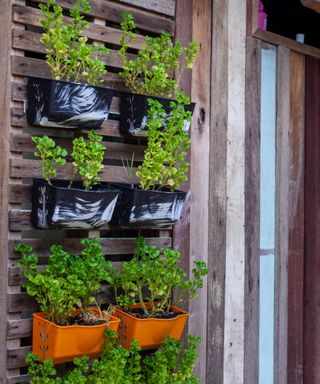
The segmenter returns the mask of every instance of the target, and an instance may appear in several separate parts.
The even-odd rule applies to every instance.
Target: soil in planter
[[[95,314],[89,315],[81,312],[77,314],[77,315],[69,317],[66,322],[62,323],[57,323],[57,325],[62,326],[71,326],[75,325],[88,326],[93,326],[105,324],[108,324],[108,319],[106,318],[98,318],[100,317],[93,315]]]
[[[167,312],[159,313],[157,317],[150,317],[144,313],[144,311],[140,308],[136,308],[134,309],[130,309],[126,311],[128,313],[133,316],[137,318],[144,319],[154,318],[157,319],[171,319],[176,317],[180,315],[182,313],[176,312]]]

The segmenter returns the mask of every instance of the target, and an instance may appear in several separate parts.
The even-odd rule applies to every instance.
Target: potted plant
[[[175,339],[180,339],[188,316],[186,312],[173,305],[172,300],[173,289],[177,294],[175,302],[180,304],[197,296],[197,290],[203,286],[203,278],[208,272],[205,262],[196,261],[192,272],[192,280],[186,280],[186,274],[179,266],[181,256],[178,251],[170,248],[159,249],[146,243],[145,239],[141,237],[137,239],[137,249],[131,261],[122,263],[121,271],[113,269],[109,281],[114,288],[117,306],[114,314],[122,320],[118,331],[120,343],[126,348],[130,346],[132,339],[136,339],[143,350],[157,348],[167,335]]]
[[[44,269],[39,266],[38,257],[34,254],[31,246],[20,244],[16,246],[15,250],[21,253],[22,257],[18,264],[22,269],[27,281],[24,286],[28,294],[33,297],[39,305],[41,312],[33,314],[33,331],[32,350],[42,361],[50,357],[56,363],[71,361],[75,357],[85,354],[91,357],[97,356],[101,351],[101,346],[104,341],[104,332],[107,327],[117,331],[120,321],[112,315],[112,309],[102,312],[97,305],[94,296],[99,292],[102,282],[107,280],[112,272],[112,266],[110,261],[106,261],[99,240],[96,238],[80,240],[84,248],[79,254],[71,254],[67,252],[59,245],[51,245],[48,264]],[[93,303],[96,307],[90,308]]]
[[[83,30],[89,27],[89,23],[83,18],[90,10],[90,0],[77,0],[70,9],[71,22],[67,24],[64,20],[63,10],[61,6],[56,5],[56,0],[48,0],[44,3],[39,5],[44,18],[40,22],[44,30],[41,39],[46,51],[46,60],[51,72],[53,79],[48,79],[32,77],[28,78],[28,98],[27,119],[30,124],[52,127],[74,128],[78,127],[95,129],[100,127],[102,123],[108,116],[113,95],[113,90],[108,89],[97,86],[106,72],[105,64],[102,60],[103,56],[108,54],[109,50],[103,44],[89,44],[87,38],[82,35]]]
[[[171,113],[171,104],[172,98],[176,98],[179,88],[179,82],[182,74],[186,68],[190,70],[199,50],[199,44],[192,40],[186,48],[178,41],[173,42],[171,36],[164,32],[157,37],[146,36],[146,43],[138,53],[137,58],[133,59],[128,59],[127,51],[129,42],[135,40],[136,36],[133,32],[135,25],[134,19],[132,15],[128,13],[123,13],[123,20],[121,24],[122,32],[120,43],[121,47],[119,51],[122,60],[123,71],[118,74],[123,78],[130,93],[121,93],[120,104],[120,131],[138,136],[146,136],[147,118],[147,114],[149,106],[148,101],[150,98],[161,103],[166,114]],[[190,104],[189,98],[184,98],[184,108],[192,113],[195,107],[194,103]],[[184,129],[188,130],[191,121],[185,121]]]
[[[93,131],[89,131],[88,138],[78,137],[73,140],[73,150],[71,154],[73,161],[73,170],[71,181],[61,180],[52,180],[57,174],[57,168],[65,164],[65,159],[67,151],[58,146],[53,139],[47,136],[39,137],[32,137],[37,149],[35,156],[40,158],[43,179],[34,179],[32,193],[32,210],[31,221],[39,229],[58,228],[78,228],[82,229],[93,228],[98,228],[110,221],[120,192],[115,189],[111,189],[106,185],[99,182],[99,174],[103,167],[105,147],[102,143],[102,136],[98,135]],[[79,176],[82,181],[74,181]]]
[[[171,114],[164,117],[164,107],[156,100],[149,99],[147,131],[148,139],[143,161],[136,173],[140,183],[131,186],[127,185],[120,185],[116,186],[123,192],[115,210],[112,221],[123,227],[163,227],[174,223],[180,218],[186,194],[185,192],[176,189],[186,181],[189,164],[185,158],[190,144],[190,139],[187,132],[183,130],[184,120],[190,121],[192,114],[184,109],[182,103],[184,95],[179,94],[177,102],[171,102]],[[165,124],[166,130],[159,129]]]

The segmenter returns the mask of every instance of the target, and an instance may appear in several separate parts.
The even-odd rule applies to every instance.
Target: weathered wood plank
[[[21,160],[17,159],[10,159],[10,177],[15,178],[41,178],[40,160],[29,160],[25,159]],[[133,175],[127,175],[126,171],[123,166],[105,166],[101,173],[101,181],[124,182],[129,183],[133,183],[137,182],[137,179],[134,175],[135,175],[136,168],[132,168]],[[67,163],[62,169],[58,171],[57,178],[64,179],[68,179],[72,173],[72,163]]]
[[[8,369],[20,368],[26,366],[25,359],[26,354],[31,351],[31,347],[20,347],[16,349],[8,349]]]
[[[7,353],[6,349],[7,343],[6,339],[7,297],[6,298],[7,286],[8,244],[8,194],[9,172],[9,144],[10,126],[11,74],[11,53],[12,39],[11,35],[12,5],[12,1],[1,2],[0,21],[0,85],[1,93],[0,116],[0,133],[1,137],[0,144],[0,221],[0,244],[1,248],[0,263],[0,361],[0,382],[6,383],[7,375]]]
[[[295,202],[290,202],[288,198],[289,194],[290,156],[290,147],[289,143],[290,127],[290,50],[279,46],[277,54],[277,136],[276,169],[276,237],[275,300],[275,382],[280,383],[287,383],[288,363],[288,268],[289,234],[289,221],[291,206]]]
[[[106,146],[105,159],[124,160],[131,160],[133,157],[135,161],[142,161],[144,157],[144,146],[135,145],[120,143],[104,141],[102,143]],[[34,152],[36,148],[35,147],[35,143],[31,140],[31,136],[26,134],[11,134],[10,143],[10,148],[12,152],[23,153]],[[67,150],[69,154],[72,152],[72,143],[70,139],[64,138],[55,138],[56,143],[61,146]]]
[[[28,337],[31,335],[32,331],[32,319],[30,318],[31,319],[14,320],[10,321],[10,319],[7,323],[7,338],[10,339],[15,339],[24,337]]]
[[[88,14],[92,16],[107,20],[112,22],[119,23],[121,22],[123,13],[128,12],[133,14],[135,18],[135,22],[138,28],[142,30],[159,33],[163,31],[173,34],[174,32],[174,22],[169,18],[153,13],[122,4],[105,0],[102,2],[99,0],[92,0],[90,4],[91,6],[91,10]],[[69,10],[73,0],[58,0],[57,4]],[[44,0],[34,0],[37,2],[44,2]]]
[[[12,74],[16,75],[25,76],[43,77],[47,78],[51,78],[50,70],[47,64],[44,60],[37,59],[20,56],[12,56]],[[103,78],[104,82],[100,85],[102,86],[109,87],[121,90],[125,89],[124,84],[122,80],[118,74],[108,72]]]
[[[37,239],[9,240],[8,244],[10,259],[15,259],[19,258],[19,254],[13,250],[16,245],[22,243],[32,246],[35,253],[40,256],[48,256],[50,247],[51,245],[56,243],[62,245],[66,251],[79,252],[82,248],[79,238],[61,238],[56,239],[51,236],[50,238],[46,237]],[[104,251],[107,256],[118,255],[126,255],[133,254],[136,247],[135,242],[135,238],[100,238],[100,242]],[[147,240],[149,244],[159,247],[170,247],[172,242],[171,236],[167,237],[148,237]]]
[[[211,65],[211,18],[212,0],[207,0],[199,1],[193,0],[192,5],[192,38],[200,43],[201,49],[193,67],[192,76],[193,79],[191,97],[197,104],[191,130],[191,155],[190,178],[190,188],[192,197],[190,201],[190,272],[193,267],[193,261],[198,260],[208,262],[208,206],[209,184],[209,153],[210,115],[210,82],[208,81]],[[196,372],[202,382],[206,380],[206,350],[207,346],[205,342],[207,338],[207,281],[205,281],[204,287],[199,293],[197,300],[190,302],[189,309],[192,314],[189,321],[189,332],[192,334],[198,334],[202,339],[202,343],[199,350],[199,356],[196,368]]]
[[[90,23],[88,29],[84,30],[83,35],[91,39],[99,42],[108,43],[119,45],[120,40],[121,36],[121,30],[114,28],[99,25]],[[32,26],[40,26],[39,20],[41,19],[42,15],[41,11],[37,9],[25,6],[15,5],[13,8],[13,21],[15,22],[24,24]],[[145,39],[142,35],[137,35],[137,39],[133,42],[129,42],[129,47],[132,48],[139,49],[145,43]],[[70,22],[71,19],[66,17],[65,20]]]
[[[228,0],[228,44],[227,48],[228,52],[228,104],[227,127],[227,190],[226,217],[226,266],[225,295],[224,359],[224,383],[244,383],[244,334],[245,320],[244,316],[245,306],[245,196],[245,153],[244,149],[245,143],[245,71],[246,17],[246,2],[242,0]]]
[[[245,152],[246,156],[245,175],[245,207],[246,223],[245,228],[246,256],[245,297],[245,326],[244,383],[255,383],[259,382],[259,283],[259,270],[260,262],[259,258],[260,242],[260,128],[261,70],[261,44],[259,40],[247,37],[246,68],[246,123]]]
[[[290,366],[288,366],[288,382],[295,384],[303,382],[303,365],[304,361],[303,350],[303,305],[304,289],[303,284],[304,262],[304,184],[304,158],[305,152],[304,148],[305,110],[305,56],[299,53],[291,52],[291,56],[290,77],[291,81],[290,100],[290,108],[291,112],[290,121],[290,175],[289,198],[290,209],[289,224],[290,231],[289,236],[288,273],[289,278],[288,283],[288,318],[290,319],[288,333],[288,362],[290,362]]]
[[[33,32],[17,29],[13,29],[13,48],[22,50],[28,52],[32,52],[44,54],[46,53],[44,46],[40,41],[41,34]],[[122,61],[117,51],[113,50],[110,50],[110,54],[106,55],[101,58],[107,66],[118,68],[122,68]],[[137,56],[133,54],[128,54],[128,58],[132,60],[136,58]]]
[[[24,375],[14,376],[8,377],[7,382],[7,384],[27,384],[31,381],[30,380],[29,376],[22,374]]]
[[[176,1],[174,0],[161,0],[160,2],[157,0],[118,0],[122,3],[125,3],[130,5],[134,5],[138,7],[157,12],[166,15],[170,16],[174,16],[175,14],[175,5]]]
[[[320,65],[319,60],[307,57],[306,60],[306,93],[305,104],[306,108],[305,153],[305,223],[304,232],[305,236],[304,271],[304,305],[300,307],[300,302],[297,303],[296,307],[300,321],[303,310],[304,312],[303,323],[303,365],[302,367],[300,344],[298,346],[299,357],[298,366],[291,365],[289,358],[291,350],[288,355],[289,369],[298,368],[303,369],[303,378],[299,375],[300,380],[299,383],[317,383],[320,379],[320,370],[319,363],[320,359],[319,350],[320,311],[319,304],[320,282],[319,278],[320,268],[319,258],[320,240],[319,236],[320,224],[319,216],[320,202],[320,176],[319,172],[320,162],[320,113],[319,109],[320,95]],[[289,336],[293,337],[294,328]],[[299,253],[296,258],[304,256]],[[299,287],[302,282],[300,280],[295,283],[299,283]],[[293,279],[297,276],[293,276],[291,284],[293,285]],[[295,298],[290,295],[291,300]],[[292,347],[290,342],[288,348]],[[301,278],[300,273],[297,277]],[[294,384],[299,381],[293,381]],[[292,344],[294,344],[294,338]]]

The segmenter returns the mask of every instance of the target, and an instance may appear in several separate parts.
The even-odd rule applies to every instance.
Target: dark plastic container
[[[128,93],[122,92],[120,96],[120,131],[124,133],[129,134],[133,136],[140,136],[144,137],[148,135],[146,134],[147,122],[147,117],[149,105],[148,103],[148,99],[158,100],[162,105],[167,115],[169,115],[171,110],[170,103],[175,100],[169,99],[156,97],[143,95],[139,94]],[[185,106],[185,109],[193,113],[195,106],[195,102]],[[185,121],[184,131],[188,131],[190,126],[190,122]]]
[[[78,229],[82,229],[99,228],[110,221],[119,196],[121,192],[115,188],[111,189],[107,185],[101,184],[90,190],[84,190],[81,182],[74,182],[71,188],[68,188],[69,181],[59,180],[52,181],[52,186],[42,179],[34,179],[32,191],[32,211],[31,220],[34,226],[41,229],[55,229],[59,228]]]
[[[148,227],[159,228],[167,226],[174,223],[180,219],[183,206],[186,196],[186,192],[181,191],[159,190],[161,191],[144,190],[138,189],[136,184],[133,189],[131,186],[122,184],[115,184],[115,188],[119,189],[122,193],[114,212],[112,223],[121,227]]]
[[[90,85],[41,78],[29,77],[27,89],[28,93],[27,119],[28,123],[39,126],[69,128],[81,128],[96,129],[100,127],[104,120],[108,117],[114,90]]]

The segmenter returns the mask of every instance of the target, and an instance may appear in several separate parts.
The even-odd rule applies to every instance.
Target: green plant
[[[171,102],[171,112],[167,116],[163,107],[157,100],[148,99],[149,105],[147,123],[147,131],[148,141],[144,156],[144,160],[136,173],[140,183],[140,188],[147,190],[152,189],[159,189],[164,187],[168,187],[173,191],[177,189],[181,184],[187,180],[187,172],[190,165],[186,159],[187,151],[190,146],[190,139],[187,132],[183,128],[186,121],[191,121],[192,115],[190,111],[185,111],[184,106],[186,99],[183,94],[178,93],[177,98],[177,102]],[[161,129],[164,125],[166,129]]]
[[[53,77],[58,80],[63,80],[93,84],[97,84],[101,81],[101,77],[107,72],[101,56],[111,53],[103,44],[89,44],[87,37],[81,36],[84,29],[88,28],[89,24],[84,18],[84,14],[90,12],[90,0],[77,0],[70,9],[71,23],[64,23],[63,10],[61,6],[56,5],[56,0],[48,0],[43,4],[38,4],[44,17],[40,22],[44,30],[41,39],[46,51],[46,59],[51,71]]]
[[[143,94],[167,97],[175,97],[178,90],[179,81],[183,72],[187,68],[190,70],[199,50],[199,44],[192,40],[186,48],[178,41],[174,42],[169,34],[163,32],[157,37],[146,36],[146,43],[140,50],[135,59],[128,59],[127,53],[129,42],[134,41],[137,36],[132,32],[135,28],[135,24],[133,16],[128,13],[124,13],[121,25],[122,33],[120,43],[121,47],[119,51],[122,60],[123,70],[120,75],[125,81],[127,87],[132,92]],[[177,79],[174,78],[177,73]]]
[[[146,317],[157,317],[161,313],[170,311],[173,289],[179,293],[176,299],[177,303],[183,303],[188,299],[192,299],[196,297],[198,289],[202,288],[204,276],[208,273],[205,262],[200,261],[196,261],[192,272],[193,278],[186,281],[186,273],[178,266],[181,260],[181,256],[179,251],[169,248],[165,248],[159,249],[154,246],[149,246],[144,238],[140,237],[137,240],[137,248],[131,261],[122,263],[122,269],[120,272],[114,269],[109,279],[109,281],[114,287],[117,304],[127,310],[129,306],[135,303],[137,297]],[[146,287],[148,291],[147,295],[144,290]],[[144,303],[150,302],[150,307]],[[120,289],[124,292],[119,294]]]
[[[200,341],[200,337],[188,335],[186,347],[184,349],[181,342],[167,337],[154,355],[146,356],[144,360],[143,369],[145,376],[145,384],[200,384],[200,379],[192,374],[197,357],[197,352]]]
[[[33,154],[38,157],[42,159],[41,166],[43,178],[51,185],[51,178],[56,177],[57,173],[57,168],[65,164],[66,162],[65,158],[67,155],[67,151],[59,146],[57,146],[54,140],[45,135],[46,136],[41,137],[33,136],[32,140],[36,145],[37,151]]]
[[[38,257],[34,253],[31,246],[20,244],[15,247],[16,251],[21,253],[22,257],[18,264],[23,270],[24,276],[28,279],[24,286],[29,295],[34,297],[40,306],[40,310],[47,313],[49,320],[55,323],[66,325],[69,317],[75,308],[79,308],[85,311],[89,305],[95,303],[94,295],[100,290],[101,282],[108,280],[112,270],[112,266],[111,262],[105,260],[99,239],[95,238],[93,239],[84,239],[80,241],[84,248],[79,254],[74,255],[64,251],[60,245],[52,245],[50,249],[50,254],[48,260],[48,265],[43,269],[39,267]]]
[[[74,177],[78,172],[82,179],[85,188],[90,189],[100,181],[99,172],[103,169],[104,165],[102,164],[104,157],[105,147],[102,143],[103,137],[95,133],[92,129],[88,134],[88,139],[81,137],[73,139],[73,150],[71,155],[73,159]]]

